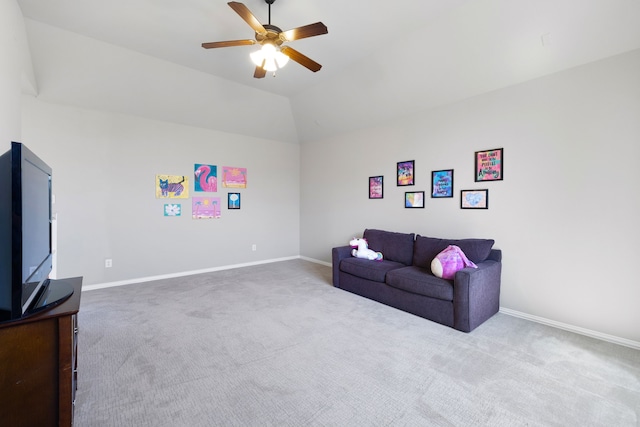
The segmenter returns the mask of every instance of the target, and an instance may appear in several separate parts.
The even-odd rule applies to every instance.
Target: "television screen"
[[[22,262],[21,281],[23,285],[22,303],[24,312],[38,287],[47,277],[51,270],[51,262],[49,258],[51,251],[51,178],[50,171],[44,168],[42,164],[36,164],[29,156],[23,156],[22,167],[22,240]]]
[[[20,143],[13,142],[8,152],[0,156],[0,182],[8,183],[0,194],[0,321],[17,319],[32,311],[34,306],[39,304],[36,300],[46,293],[49,275],[52,269],[51,213],[51,169],[46,163]]]

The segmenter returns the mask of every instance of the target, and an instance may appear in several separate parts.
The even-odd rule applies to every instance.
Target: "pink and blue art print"
[[[503,148],[494,149],[475,152],[475,182],[502,180],[503,178]]]
[[[461,209],[488,209],[488,189],[481,189],[477,190],[461,190]]]
[[[221,206],[219,197],[192,197],[192,219],[216,219],[221,217]]]
[[[397,186],[407,186],[414,185],[414,169],[415,163],[412,159],[412,161],[407,161],[397,162]]]
[[[448,170],[432,171],[432,187],[431,198],[449,198],[453,197],[453,169]]]
[[[405,208],[424,208],[424,191],[420,191],[418,192],[405,192]]]
[[[194,175],[195,179],[194,184],[194,191],[199,192],[217,192],[217,166],[213,165],[203,164],[194,164]]]
[[[369,178],[369,199],[383,199],[383,176],[374,176]]]

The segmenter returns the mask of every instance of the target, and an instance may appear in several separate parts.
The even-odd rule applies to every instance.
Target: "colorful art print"
[[[241,207],[241,197],[240,193],[228,193],[228,209],[240,209]]]
[[[405,186],[414,185],[414,171],[415,161],[410,161],[397,162],[397,186]]]
[[[246,188],[247,184],[247,169],[243,168],[223,166],[222,170],[223,176],[223,186],[226,188]]]
[[[174,217],[179,216],[181,216],[181,204],[164,204],[164,216]]]
[[[194,192],[217,192],[217,166],[213,165],[203,164],[194,164]]]
[[[488,209],[489,204],[488,189],[481,189],[477,190],[461,190],[461,209]]]
[[[164,175],[156,175],[155,185],[156,189],[156,198],[188,198],[189,192],[189,186],[188,177],[184,176]]]
[[[405,192],[405,208],[424,208],[424,191],[420,191],[418,192]]]
[[[453,192],[454,172],[452,168],[448,170],[432,171],[431,196],[433,198],[453,198]]]
[[[221,217],[220,197],[192,197],[192,219],[213,219]]]
[[[383,176],[374,176],[369,178],[369,199],[383,199]]]
[[[475,182],[503,180],[503,148],[497,148],[499,149],[494,149],[475,152]]]

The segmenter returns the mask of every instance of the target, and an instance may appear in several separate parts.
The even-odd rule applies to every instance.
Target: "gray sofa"
[[[427,237],[410,233],[400,233],[366,228],[363,236],[372,250],[382,252],[384,258],[381,262],[353,257],[350,246],[334,247],[332,251],[333,282],[334,286],[416,315],[465,332],[471,331],[498,312],[501,280],[501,250],[493,249],[494,239],[462,239],[458,240]],[[441,279],[433,275],[430,268],[433,258],[449,245],[457,245],[478,268],[464,268],[456,273],[454,280]]]

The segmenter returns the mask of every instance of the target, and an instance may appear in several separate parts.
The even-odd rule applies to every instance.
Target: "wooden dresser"
[[[74,288],[74,292],[67,300],[52,308],[22,319],[10,322],[0,323],[0,425],[13,426],[72,426],[77,382],[77,337],[78,329],[77,314],[80,306],[82,277],[53,281],[69,283]]]

